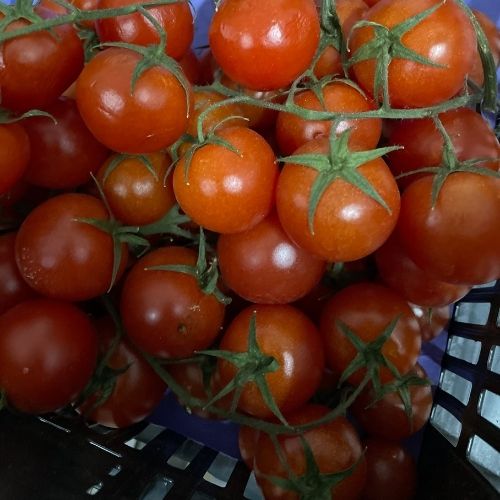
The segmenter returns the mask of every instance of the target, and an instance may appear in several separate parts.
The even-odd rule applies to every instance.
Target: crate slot
[[[492,485],[500,494],[500,452],[494,448],[476,434],[470,438],[467,450],[467,457],[470,462]]]
[[[154,439],[166,429],[162,426],[154,424],[150,424],[145,428],[138,434],[124,443],[126,445],[130,447],[138,450],[142,450],[146,445]]]
[[[225,488],[234,469],[238,461],[232,457],[231,457],[220,452],[216,457],[203,477],[203,479],[210,483],[220,487]]]
[[[495,286],[496,282],[496,280],[492,281],[487,283],[476,285],[471,288],[475,289],[479,289],[492,288]]]
[[[462,423],[451,413],[443,407],[439,405],[435,405],[432,411],[430,420],[432,424],[453,446],[457,445],[462,429]]]
[[[92,486],[86,490],[86,493],[91,496],[95,496],[103,487],[103,483],[101,482],[98,483]]]
[[[458,322],[476,325],[487,325],[489,315],[491,307],[491,303],[487,302],[477,302],[473,303],[465,302],[461,302],[456,307],[454,313],[454,320]]]
[[[110,469],[110,470],[108,473],[109,476],[114,477],[118,475],[121,471],[122,469],[121,465],[117,464],[117,465]]]
[[[163,500],[170,491],[174,485],[174,482],[169,478],[163,476],[159,476],[154,479],[150,484],[145,492],[143,492],[141,496],[141,500]]]
[[[455,335],[451,335],[448,340],[447,351],[449,355],[472,364],[477,364],[480,356],[482,346],[481,342],[469,339]]]
[[[499,327],[500,327],[500,308],[497,314],[496,326]]]
[[[244,498],[248,500],[265,500],[258,485],[253,471],[249,477],[249,478],[244,491]]]
[[[94,446],[118,458],[122,458],[122,456],[120,453],[110,449],[105,446],[90,439],[87,439],[87,442],[93,446]]]
[[[497,394],[488,390],[483,390],[480,395],[478,406],[478,412],[481,416],[500,429],[500,395]]]
[[[191,497],[191,500],[216,500],[216,498],[203,492],[196,491]]]
[[[472,389],[472,382],[449,370],[446,369],[441,372],[440,381],[440,388],[457,399],[465,406],[468,404]]]
[[[167,464],[171,466],[181,470],[185,470],[199,453],[204,446],[194,441],[188,439],[182,443],[182,444],[167,461]]]
[[[101,435],[106,435],[114,431],[113,430],[112,428],[108,427],[95,423],[96,424],[87,424],[87,427],[93,431]]]
[[[494,373],[499,374],[500,374],[500,346],[496,345],[491,348],[488,359],[488,365],[487,363],[488,370]]]
[[[37,416],[38,420],[55,428],[66,433],[71,433],[71,430],[64,427],[50,420],[44,418],[40,416]]]

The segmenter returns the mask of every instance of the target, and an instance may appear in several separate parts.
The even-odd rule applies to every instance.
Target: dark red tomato
[[[268,143],[257,133],[245,127],[231,127],[220,131],[217,135],[226,141],[239,151],[240,155],[220,145],[208,144],[198,149],[193,156],[186,176],[186,165],[184,157],[177,163],[174,173],[174,190],[178,203],[186,214],[196,223],[212,231],[223,233],[234,233],[247,230],[256,225],[268,215],[273,205],[275,188],[278,172],[274,154]]]
[[[79,409],[88,419],[108,427],[117,428],[127,427],[141,421],[150,415],[160,402],[167,388],[166,385],[140,353],[133,347],[127,339],[121,339],[106,365],[113,370],[121,370],[128,367],[126,371],[118,376],[115,382],[112,393],[104,403],[91,410],[100,396],[99,392],[85,401]],[[115,333],[115,325],[110,317],[99,318],[94,322],[98,335],[102,355],[104,355],[111,346]]]
[[[201,64],[197,57],[192,49],[189,49],[179,61],[179,63],[185,75],[189,82],[193,85],[202,84],[201,79],[201,70],[202,72]]]
[[[217,301],[214,295],[207,295],[201,290],[194,276],[174,271],[149,270],[146,268],[162,265],[181,265],[196,266],[197,255],[194,250],[180,247],[164,247],[147,254],[136,263],[128,275],[124,284],[121,299],[121,313],[126,332],[137,347],[151,355],[166,358],[191,356],[195,351],[209,348],[220,332],[224,315],[224,305]]]
[[[211,85],[214,81],[214,76],[219,67],[213,56],[211,49],[207,48],[201,53],[200,58],[200,65],[201,69],[200,80],[199,85]]]
[[[427,423],[432,407],[432,391],[430,385],[411,385],[409,389],[412,408],[412,420],[406,415],[402,399],[398,392],[392,392],[387,394],[373,405],[375,394],[371,386],[365,389],[356,400],[352,406],[351,411],[363,428],[368,434],[393,441],[399,441],[408,437],[418,431]],[[426,373],[417,364],[413,372],[417,376],[424,378]]]
[[[257,0],[222,0],[212,20],[209,30],[209,40],[213,55],[225,74],[244,87],[256,90],[272,90],[286,87],[307,69],[313,58],[319,42],[320,26],[314,0],[271,0],[264,2]]]
[[[430,307],[425,308],[410,303],[410,305],[419,323],[421,331],[422,342],[427,342],[431,341],[442,333],[447,327],[451,318],[451,307],[447,306],[430,308]]]
[[[77,78],[83,67],[84,61],[83,46],[74,27],[70,24],[54,27],[51,34],[47,31],[39,31],[3,42],[0,48],[0,105],[11,110],[21,112],[36,108],[42,109],[54,102],[70,85]],[[45,19],[51,18],[59,14],[47,9],[36,7],[36,14]],[[6,30],[19,29],[29,24],[24,20],[19,20],[9,24]]]
[[[325,262],[317,258],[295,245],[288,237],[282,228],[276,213],[272,214],[248,231],[230,235],[221,235],[218,240],[217,249],[220,269],[222,278],[226,285],[246,300],[256,303],[272,304],[276,303],[285,304],[298,299],[308,293],[318,283],[325,271]]]
[[[150,7],[148,11],[160,25],[167,34],[167,43],[166,54],[178,60],[186,53],[192,42],[194,33],[193,20],[189,3],[184,0],[178,2]],[[158,32],[152,23],[139,13],[105,18],[96,21],[96,31],[101,42],[123,42],[145,46],[159,43],[160,39]],[[99,8],[118,8],[135,4],[136,0],[100,0]]]
[[[134,69],[143,57],[137,53],[126,49],[110,48],[99,53],[87,64],[77,80],[76,97],[78,108],[83,119],[89,129],[100,142],[115,151],[129,153],[147,153],[157,151],[173,144],[186,130],[188,115],[188,99],[181,84],[173,74],[164,68],[156,66],[143,73],[137,81],[133,94],[131,90],[131,80]]]
[[[382,245],[394,229],[398,218],[400,201],[397,185],[388,167],[382,159],[376,159],[359,167],[358,171],[374,188],[385,201],[391,212],[353,185],[341,179],[334,180],[325,190],[317,206],[313,222],[314,235],[311,233],[308,222],[308,212],[312,187],[318,175],[316,170],[299,164],[287,163],[281,172],[276,191],[276,202],[278,213],[282,226],[293,241],[306,250],[320,258],[334,262],[343,262],[361,259],[374,251]],[[327,154],[329,150],[328,138],[320,138],[306,144],[297,150],[294,154]]]
[[[398,223],[398,228],[400,239],[410,258],[426,272],[432,274],[435,279],[451,283],[473,285],[492,281],[500,277],[500,235],[498,219],[500,212],[500,180],[480,175],[462,172],[458,172],[450,175],[446,180],[439,194],[436,204],[432,206],[432,190],[433,176],[427,176],[412,183],[402,195],[400,217]]]
[[[363,500],[411,500],[415,497],[417,477],[416,465],[410,454],[398,444],[380,439],[370,438],[365,443],[365,455],[367,471],[367,478],[362,497]]]
[[[7,193],[22,177],[28,165],[30,157],[30,142],[27,133],[21,124],[13,123],[11,124],[0,124],[0,195]]]
[[[297,95],[294,100],[295,104],[307,110],[326,111],[339,113],[362,112],[375,109],[374,103],[368,99],[354,87],[347,83],[336,81],[325,86],[322,90],[324,107],[311,89]],[[329,137],[332,125],[331,121],[319,121],[305,120],[296,115],[289,113],[279,112],[276,127],[276,136],[280,150],[285,155],[293,154],[295,150],[310,141],[319,137]],[[362,119],[360,120],[340,120],[336,126],[336,133],[339,134],[350,128],[349,147],[354,150],[366,150],[375,148],[380,139],[382,128],[382,119]]]
[[[253,470],[254,459],[257,449],[257,444],[259,437],[260,432],[254,428],[242,425],[239,430],[238,441],[240,454],[244,462],[250,470]]]
[[[89,181],[91,173],[96,172],[109,153],[106,147],[99,143],[89,131],[81,118],[74,100],[62,97],[45,109],[55,118],[56,122],[47,117],[35,117],[24,121],[23,123],[28,134],[31,146],[31,158],[24,178],[32,184],[53,189],[69,189],[74,188]]]
[[[364,0],[366,4],[370,7],[373,6],[379,2],[381,1],[379,0]]]
[[[389,145],[400,145],[404,148],[390,153],[387,157],[389,166],[395,175],[426,167],[439,165],[442,161],[443,147],[444,142],[432,119],[420,119],[418,120],[405,120],[393,122],[388,137]],[[496,170],[500,170],[500,147],[493,131],[481,115],[468,108],[461,108],[440,114],[439,117],[453,144],[456,157],[461,161],[476,158],[491,158],[491,160],[477,165]],[[417,174],[398,179],[398,184],[404,188],[412,182],[426,174]]]
[[[115,156],[110,157],[100,169],[98,175],[98,179],[114,216],[126,225],[139,226],[148,224],[158,220],[166,214],[175,203],[172,182],[172,176],[166,174],[171,162],[168,155],[159,152],[145,155],[153,167],[154,176],[141,159],[135,157],[125,158],[106,176],[109,165]]]
[[[17,267],[15,259],[15,246],[16,232],[11,232],[0,235],[0,315],[9,309],[19,303],[23,302],[36,296],[35,292],[24,280],[21,276]]]
[[[382,354],[396,367],[400,374],[408,373],[416,362],[420,352],[421,342],[419,327],[418,323],[411,309],[405,300],[393,291],[381,285],[366,282],[349,286],[340,291],[326,304],[321,317],[320,330],[326,343],[327,362],[334,373],[340,376],[355,357],[358,351],[337,325],[339,321],[343,323],[366,344],[378,338],[394,319],[400,317],[394,329],[382,348]],[[364,378],[366,370],[361,368],[347,379],[353,384],[359,384]],[[380,367],[380,379],[384,383],[394,378],[388,368]]]
[[[23,278],[40,294],[53,298],[74,301],[84,301],[106,293],[111,284],[114,254],[112,237],[107,233],[85,222],[78,221],[77,218],[92,218],[102,222],[108,220],[109,216],[103,203],[98,199],[86,194],[69,193],[56,196],[44,202],[33,210],[25,219],[18,232],[15,249],[17,265]],[[127,257],[127,248],[122,244],[122,260],[118,275],[118,279],[125,268]]]
[[[389,239],[375,254],[378,271],[384,283],[398,293],[409,302],[428,307],[436,307],[448,305],[464,297],[470,290],[471,286],[450,284],[435,279],[432,274],[426,273],[412,261],[399,241],[397,233],[393,233]]]
[[[310,292],[293,304],[296,307],[303,311],[313,322],[319,326],[319,320],[323,309],[328,300],[335,294],[335,290],[322,280],[310,291]]]
[[[0,316],[0,388],[6,392],[8,402],[17,410],[30,413],[44,413],[54,411],[65,406],[74,400],[87,384],[93,372],[96,363],[98,347],[95,329],[86,315],[74,305],[65,302],[43,299],[24,301]]]
[[[282,451],[283,456],[291,470],[299,478],[305,474],[307,470],[302,436],[310,447],[315,461],[321,474],[341,473],[358,463],[350,475],[332,488],[331,493],[331,498],[343,500],[354,500],[359,498],[364,486],[366,478],[366,466],[361,443],[354,427],[342,416],[326,424],[323,424],[305,432],[301,436],[295,435],[279,435],[277,439]],[[284,489],[272,483],[266,476],[274,476],[287,479],[288,475],[269,436],[261,431],[257,444],[254,465],[254,469],[258,483],[261,488],[266,500],[299,500],[299,498],[320,498],[317,489],[317,483],[304,485],[309,490],[304,490],[300,495],[296,492]],[[288,417],[291,425],[300,425],[313,422],[323,417],[331,410],[324,406],[308,404]],[[327,498],[325,493],[321,498]]]
[[[285,414],[296,409],[308,401],[315,392],[321,382],[324,366],[323,342],[315,326],[301,311],[289,305],[255,305],[244,309],[230,324],[220,343],[220,349],[232,352],[246,352],[248,348],[249,327],[254,312],[256,319],[256,338],[258,346],[264,355],[274,357],[279,365],[278,369],[265,375],[266,381],[278,407]],[[268,418],[274,416],[264,401],[255,382],[248,382],[243,388],[238,404],[239,409],[259,418]],[[218,360],[216,376],[218,386],[223,387],[233,379],[237,372],[236,366],[226,360]]]
[[[416,0],[409,2],[405,0],[386,0],[377,4],[367,12],[365,19],[391,28],[416,15],[432,7],[441,3],[440,7],[404,35],[401,40],[405,47],[442,67],[430,66],[404,58],[395,58],[390,62],[388,80],[391,105],[395,107],[422,107],[435,105],[451,98],[461,90],[467,75],[472,67],[476,44],[475,32],[466,14],[456,2],[446,2],[442,3],[438,0]],[[363,89],[373,96],[376,62],[374,58],[354,64],[353,68],[356,79]],[[374,29],[370,27],[363,27],[354,32],[350,42],[351,53],[355,55],[358,50],[374,38]]]

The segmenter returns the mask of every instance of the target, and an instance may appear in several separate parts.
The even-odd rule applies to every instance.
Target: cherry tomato
[[[220,349],[232,352],[246,352],[248,348],[249,329],[251,320],[254,313],[256,318],[256,341],[264,356],[272,356],[280,364],[278,369],[265,375],[269,389],[279,409],[286,414],[301,406],[314,394],[321,381],[324,365],[323,343],[315,325],[300,311],[288,305],[255,305],[245,309],[232,321],[221,340]],[[238,404],[238,408],[259,418],[268,418],[274,416],[264,401],[255,382],[250,382],[244,385]],[[226,360],[218,360],[216,379],[220,380],[219,387],[224,387],[233,379],[237,372],[236,366]]]
[[[100,142],[115,151],[127,153],[145,153],[157,151],[173,144],[186,130],[188,115],[188,100],[181,84],[171,72],[158,66],[148,69],[139,78],[132,93],[131,80],[134,69],[142,59],[141,55],[128,49],[116,48],[109,48],[97,54],[85,67],[77,80],[76,97],[78,108],[83,119],[89,129]]]
[[[277,215],[273,213],[254,227],[244,232],[230,235],[221,235],[218,240],[217,249],[221,274],[222,278],[226,285],[246,300],[257,303],[286,303],[294,301],[308,293],[319,281],[325,270],[325,263],[294,244],[288,237],[282,228]]]
[[[74,188],[89,181],[91,173],[96,172],[109,153],[106,147],[99,143],[89,131],[81,118],[74,100],[67,98],[60,98],[46,109],[54,118],[56,122],[47,117],[36,117],[28,119],[23,122],[31,143],[31,158],[25,176],[26,181],[39,186],[55,189],[67,189]]]
[[[321,474],[342,473],[359,462],[350,475],[331,488],[331,498],[346,500],[359,498],[364,486],[366,478],[366,466],[360,441],[355,429],[344,416],[304,432],[303,437],[311,449],[314,459]],[[316,489],[318,484],[308,484],[309,489],[309,496],[285,489],[273,484],[268,477],[273,476],[287,479],[288,475],[269,436],[261,431],[257,444],[254,465],[254,469],[258,483],[264,495],[267,500],[297,500],[301,498],[320,498]],[[292,472],[299,477],[304,476],[307,471],[306,461],[303,444],[299,435],[285,435],[281,434],[277,438],[282,453]],[[289,417],[290,424],[297,425],[309,423],[324,417],[330,410],[326,406],[308,404]],[[311,495],[315,491],[317,496]]]
[[[365,454],[367,473],[367,478],[362,498],[365,500],[411,500],[415,497],[417,477],[416,465],[411,455],[398,444],[380,439],[374,438],[369,438],[365,443]]]
[[[72,402],[84,388],[92,375],[97,359],[97,339],[95,330],[87,316],[75,306],[65,302],[44,299],[26,300],[0,316],[0,387],[5,391],[9,403],[18,410],[29,413],[44,413],[54,411]]]
[[[239,430],[238,441],[240,454],[244,462],[250,470],[253,470],[254,459],[257,449],[257,443],[259,438],[260,432],[252,427],[246,426],[241,426]]]
[[[189,49],[179,61],[179,63],[185,75],[188,80],[192,85],[200,84],[204,83],[201,80],[201,74],[202,70],[200,62],[192,49]]]
[[[329,365],[334,373],[340,376],[356,356],[357,350],[339,327],[339,321],[345,324],[360,339],[366,343],[372,342],[380,336],[393,320],[399,318],[394,329],[382,348],[381,352],[396,368],[400,374],[406,374],[415,364],[420,351],[421,343],[419,325],[411,309],[404,299],[391,290],[378,284],[365,282],[349,286],[339,292],[326,304],[321,317],[320,330],[326,343],[326,354]],[[357,371],[348,378],[349,382],[356,385],[362,382],[366,372],[364,368]],[[393,379],[392,373],[385,367],[380,367],[380,379],[384,383]]]
[[[384,283],[398,293],[409,302],[422,306],[433,307],[445,306],[459,300],[469,292],[471,286],[449,284],[435,279],[432,275],[421,270],[410,258],[400,242],[397,234],[393,233],[389,239],[375,254],[378,270]]]
[[[209,40],[213,55],[225,74],[244,87],[255,90],[272,90],[288,86],[309,67],[319,42],[320,26],[314,0],[269,0],[265,2],[258,0],[223,0],[219,5],[212,20],[209,30]]]
[[[7,193],[22,177],[28,165],[30,157],[30,142],[27,134],[23,126],[17,123],[0,124],[0,195]]]
[[[441,189],[436,204],[432,206],[432,190],[433,176],[427,176],[412,183],[403,193],[401,203],[401,212],[398,224],[399,237],[410,258],[421,268],[432,275],[435,279],[451,283],[473,285],[492,281],[500,277],[500,233],[498,229],[498,215],[500,211],[500,180],[480,175],[463,172],[456,172],[448,176]]]
[[[435,307],[427,307],[425,308],[411,303],[410,305],[419,323],[421,331],[422,342],[428,342],[439,336],[448,325],[451,318],[451,306]]]
[[[404,58],[396,57],[389,64],[388,80],[390,101],[393,107],[422,107],[435,105],[451,98],[461,90],[467,75],[472,68],[476,44],[475,32],[467,16],[460,6],[454,2],[444,2],[435,11],[402,36],[402,45],[441,67],[427,65]],[[405,0],[388,0],[378,3],[367,12],[365,20],[391,28],[432,7],[440,4],[440,0],[416,0],[409,2]],[[376,64],[374,58],[353,64],[353,69],[356,80],[370,95],[374,96],[374,81]],[[374,38],[374,29],[370,27],[363,27],[354,32],[350,42],[351,51],[353,55]]]
[[[123,286],[120,308],[125,329],[132,342],[140,349],[151,355],[165,358],[178,357],[187,357],[193,355],[194,351],[208,348],[219,334],[224,315],[224,306],[212,295],[204,294],[194,277],[180,272],[172,271],[148,270],[149,267],[161,265],[183,265],[194,266],[198,257],[192,249],[178,247],[162,247],[148,254],[139,260],[130,271]]]
[[[176,166],[173,179],[176,198],[183,211],[196,223],[210,230],[222,233],[234,233],[244,231],[254,226],[267,216],[273,207],[275,185],[278,174],[274,153],[269,145],[258,133],[243,127],[231,127],[220,131],[217,135],[239,151],[239,155],[220,145],[208,144],[198,149],[193,156],[187,172],[186,159],[182,158]]]
[[[319,174],[316,170],[299,164],[287,163],[281,172],[278,182],[276,194],[276,203],[279,217],[284,229],[293,241],[301,247],[322,259],[340,262],[356,260],[369,255],[384,243],[395,227],[399,212],[399,192],[395,181],[383,159],[376,159],[361,166],[357,169],[382,197],[390,209],[390,212],[377,202],[353,185],[341,179],[334,180],[325,190],[317,206],[313,221],[314,234],[311,233],[308,222],[309,201],[313,184]],[[294,154],[325,154],[329,152],[329,143],[327,138],[320,138],[306,144],[297,150]]]
[[[43,109],[57,99],[70,85],[77,78],[83,67],[84,60],[83,47],[75,29],[71,24],[58,26],[53,28],[51,34],[47,31],[39,31],[12,39],[2,43],[0,50],[0,106],[15,111],[22,112],[32,109]],[[46,20],[59,14],[42,7],[36,7],[36,13]],[[9,31],[27,26],[28,22],[23,19],[10,23],[5,30]]]
[[[85,194],[69,193],[51,198],[38,206],[26,217],[18,232],[15,245],[16,261],[22,277],[37,292],[49,297],[73,301],[83,301],[102,295],[107,291],[111,283],[113,263],[113,241],[109,234],[77,218],[91,218],[105,222],[109,217],[104,204],[98,199]],[[127,257],[126,246],[122,245],[122,259],[118,275],[118,279],[125,266]]]

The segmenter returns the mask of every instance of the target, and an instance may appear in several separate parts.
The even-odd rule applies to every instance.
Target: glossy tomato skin
[[[320,472],[325,474],[345,471],[359,461],[352,474],[332,488],[332,498],[344,500],[353,500],[359,498],[364,486],[366,478],[366,466],[360,441],[355,429],[344,416],[305,432],[302,435],[310,447]],[[254,469],[258,483],[261,488],[266,499],[273,500],[299,500],[299,495],[295,492],[283,489],[271,483],[265,476],[276,476],[284,478],[289,477],[278,456],[275,448],[269,436],[261,431],[257,444],[254,465]],[[284,456],[292,471],[300,478],[306,471],[306,463],[302,443],[300,437],[296,435],[279,435],[278,440]],[[315,421],[323,417],[331,410],[325,406],[307,404],[288,417],[291,425],[301,425]]]
[[[423,271],[412,261],[399,241],[397,233],[393,233],[389,239],[375,254],[378,271],[384,283],[398,293],[409,302],[427,307],[436,307],[448,305],[464,297],[470,291],[470,286],[449,284],[435,279],[432,275]]]
[[[318,14],[313,0],[273,0],[263,3],[258,0],[224,0],[219,6],[212,20],[209,30],[210,47],[216,60],[224,72],[234,81],[247,88],[255,90],[273,90],[288,86],[309,67],[319,42],[320,28]]]
[[[10,124],[0,124],[0,195],[3,195],[13,188],[16,183],[21,179],[28,165],[31,153],[30,142],[27,134],[23,126],[17,123]]]
[[[146,270],[146,268],[161,265],[195,265],[197,256],[193,250],[180,247],[162,247],[148,254],[139,260],[128,274],[122,290],[120,308],[125,329],[132,342],[140,349],[151,355],[166,358],[193,356],[194,351],[209,348],[218,335],[224,318],[224,306],[212,295],[205,294],[200,288],[195,278],[189,275],[173,271]]]
[[[400,197],[397,185],[388,167],[382,159],[377,159],[360,166],[358,170],[372,185],[385,201],[392,212],[387,210],[377,202],[346,181],[338,179],[328,186],[318,203],[313,222],[314,234],[311,234],[308,223],[308,211],[310,195],[313,183],[319,174],[315,169],[288,162],[281,171],[276,192],[276,204],[279,217],[283,227],[292,240],[298,245],[320,258],[334,262],[343,262],[361,259],[374,251],[384,243],[395,227],[399,212]],[[328,138],[320,138],[306,144],[297,150],[294,154],[326,154],[329,150]]]
[[[114,370],[121,370],[128,366],[127,370],[118,377],[110,397],[102,404],[85,415],[88,419],[110,428],[120,428],[129,426],[141,421],[151,414],[161,400],[167,388],[165,384],[145,359],[125,337],[118,344],[115,350],[109,359],[107,366]],[[110,348],[115,332],[115,327],[111,317],[104,317],[94,321],[98,336],[103,355]],[[91,409],[96,399],[91,397],[79,408],[83,413]]]
[[[142,56],[135,52],[120,48],[109,48],[99,53],[87,64],[77,80],[76,93],[77,105],[83,120],[92,133],[102,144],[115,151],[127,153],[147,153],[157,151],[173,144],[186,130],[188,115],[188,99],[181,84],[172,73],[163,68],[156,66],[144,72],[137,81],[133,94],[131,92],[131,80],[134,69],[141,60]]]
[[[367,478],[362,497],[363,500],[411,500],[415,497],[417,478],[417,474],[415,462],[409,453],[402,447],[399,444],[375,438],[368,438],[364,444],[366,448],[365,454],[367,470]]]
[[[217,135],[229,143],[239,151],[240,156],[222,146],[209,144],[198,149],[193,156],[189,168],[187,178],[185,173],[186,165],[184,157],[179,161],[174,171],[174,190],[178,203],[187,215],[196,223],[212,231],[224,234],[244,231],[249,229],[266,217],[273,207],[275,186],[278,174],[274,153],[268,143],[256,132],[244,127],[231,127],[220,131]]]
[[[23,302],[36,296],[35,292],[24,280],[20,274],[15,261],[15,246],[16,232],[11,232],[0,235],[0,315],[9,309],[19,303]]]
[[[280,366],[277,371],[265,375],[270,390],[280,410],[285,414],[294,410],[309,400],[319,386],[322,377],[324,365],[323,342],[314,324],[299,310],[287,305],[252,305],[242,311],[230,324],[220,342],[220,349],[235,352],[246,352],[248,348],[248,341],[250,321],[254,313],[256,318],[256,338],[259,348],[265,355],[274,357]],[[264,401],[255,382],[249,382],[244,387],[238,403],[239,409],[259,418],[271,418],[273,414]],[[216,373],[217,386],[222,388],[233,379],[237,372],[234,365],[224,360],[219,360]]]
[[[242,459],[250,470],[254,470],[253,469],[254,460],[257,449],[257,445],[260,433],[258,430],[251,427],[242,425],[239,430],[238,439],[239,450],[241,455]]]
[[[396,326],[391,335],[382,348],[382,353],[396,367],[400,374],[404,374],[410,371],[415,364],[420,351],[421,341],[418,323],[411,309],[405,300],[393,291],[379,284],[365,282],[346,287],[331,298],[324,308],[320,322],[320,329],[326,344],[326,351],[327,361],[334,374],[340,376],[355,357],[357,352],[354,346],[338,327],[338,321],[342,322],[364,342],[371,342],[378,338],[394,319],[399,316]],[[367,370],[361,369],[349,377],[348,381],[355,385],[361,382]],[[380,368],[380,378],[383,383],[390,381],[394,378],[390,371],[384,367]]]
[[[452,308],[449,306],[426,308],[412,304],[410,305],[419,323],[421,331],[422,342],[427,342],[431,341],[442,333],[447,327],[451,318],[451,314]]]
[[[72,25],[67,24],[53,28],[52,34],[46,31],[40,31],[12,39],[3,43],[0,49],[0,87],[1,93],[0,106],[18,112],[22,112],[32,109],[43,109],[54,101],[75,81],[83,67],[84,61],[83,47],[75,29]],[[54,17],[56,13],[48,9],[37,7],[36,12],[41,18],[48,19]],[[7,31],[21,28],[27,25],[27,21],[20,20],[8,24]]]
[[[74,100],[62,97],[45,109],[55,118],[56,123],[48,117],[36,117],[28,119],[24,122],[31,146],[31,158],[24,178],[32,184],[53,189],[72,189],[89,181],[92,173],[96,172],[109,153],[106,147],[99,143],[89,131],[81,118]]]
[[[98,346],[95,330],[87,316],[75,306],[66,302],[43,299],[34,299],[19,304],[0,316],[0,387],[4,390],[11,405],[18,410],[29,413],[44,413],[57,410],[72,402],[84,388],[92,375],[96,363]]]
[[[97,178],[101,185],[107,201],[114,216],[126,225],[139,226],[149,224],[162,218],[175,204],[172,182],[172,176],[166,174],[172,160],[166,154],[159,152],[145,155],[152,165],[155,175],[152,174],[144,163],[136,157],[125,158],[106,176],[108,169],[115,156],[110,157],[99,170]]]
[[[443,147],[444,141],[432,119],[395,121],[391,127],[388,139],[389,145],[399,145],[404,148],[387,154],[388,163],[395,176],[420,168],[439,165],[442,161]],[[439,117],[452,142],[457,159],[461,161],[477,158],[491,158],[491,160],[477,165],[494,170],[500,170],[500,147],[494,133],[484,118],[478,113],[468,108],[461,108],[440,114]],[[411,182],[427,174],[418,174],[398,179],[398,184],[403,188],[407,187]]]
[[[273,213],[248,231],[231,235],[221,235],[218,240],[217,249],[220,270],[222,278],[226,285],[246,300],[256,303],[288,303],[298,299],[308,293],[319,281],[324,273],[326,266],[324,261],[318,259],[294,244],[283,230],[276,214]]]
[[[190,7],[187,1],[180,1],[175,3],[150,7],[148,11],[162,27],[165,31],[167,36],[166,54],[178,60],[186,53],[192,42],[194,33],[193,20]],[[127,15],[100,19],[96,21],[96,31],[101,42],[123,42],[145,46],[159,43],[160,38],[153,24],[140,13],[134,13]],[[101,0],[98,8],[117,8],[135,4],[135,0]]]
[[[422,107],[435,105],[451,98],[457,94],[464,84],[465,78],[471,69],[476,45],[475,32],[465,12],[454,2],[446,2],[402,37],[402,43],[408,48],[442,67],[435,67],[400,58],[393,59],[389,66],[389,91],[390,99],[392,107]],[[439,0],[417,0],[410,2],[403,0],[381,1],[366,13],[366,20],[378,23],[390,28],[440,3]],[[371,59],[353,64],[354,75],[357,81],[370,95],[374,96],[375,59]],[[349,44],[353,55],[374,37],[373,27],[363,27],[354,33]]]
[[[361,112],[375,109],[374,103],[363,95],[359,90],[347,83],[336,81],[325,86],[322,91],[324,107],[311,89],[297,94],[294,100],[296,105],[309,110],[336,112],[340,113]],[[305,120],[291,113],[279,112],[276,127],[276,136],[281,152],[285,155],[290,155],[298,148],[310,141],[319,137],[329,137],[332,121],[321,121]],[[350,128],[349,147],[354,150],[366,150],[375,148],[380,138],[382,127],[381,119],[342,120],[337,123],[335,131],[339,134]]]
[[[409,256],[418,266],[439,280],[457,284],[474,285],[495,280],[500,276],[500,233],[498,229],[498,215],[500,211],[500,180],[480,175],[463,172],[455,172],[447,178],[439,194],[436,204],[432,206],[432,190],[433,176],[427,176],[412,183],[402,195],[400,218],[398,222],[399,237]]]
[[[109,218],[106,208],[100,200],[89,195],[74,193],[69,193],[56,196],[44,202],[34,209],[25,219],[18,232],[15,245],[16,261],[22,276],[31,287],[39,293],[48,297],[72,301],[81,301],[94,298],[105,293],[111,284],[113,261],[113,242],[109,234],[87,223],[74,219],[83,218],[93,218],[103,221]],[[127,255],[126,247],[122,244],[122,259],[118,275],[120,277],[126,263]]]

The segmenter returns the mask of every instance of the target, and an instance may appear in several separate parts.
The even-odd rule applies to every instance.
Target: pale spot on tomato
[[[293,266],[297,258],[297,253],[295,248],[291,245],[287,243],[280,243],[274,250],[272,256],[272,260],[275,266],[281,269],[285,269],[289,268]]]
[[[243,183],[242,180],[238,177],[234,175],[232,175],[224,178],[223,183],[224,188],[227,192],[232,193],[240,193],[243,187]]]
[[[206,196],[213,196],[217,194],[217,183],[212,179],[206,178],[201,181],[200,185],[200,189],[202,193]]]
[[[360,218],[362,214],[361,213],[362,211],[360,206],[356,204],[352,204],[345,206],[341,211],[341,218],[346,221],[354,221]]]

